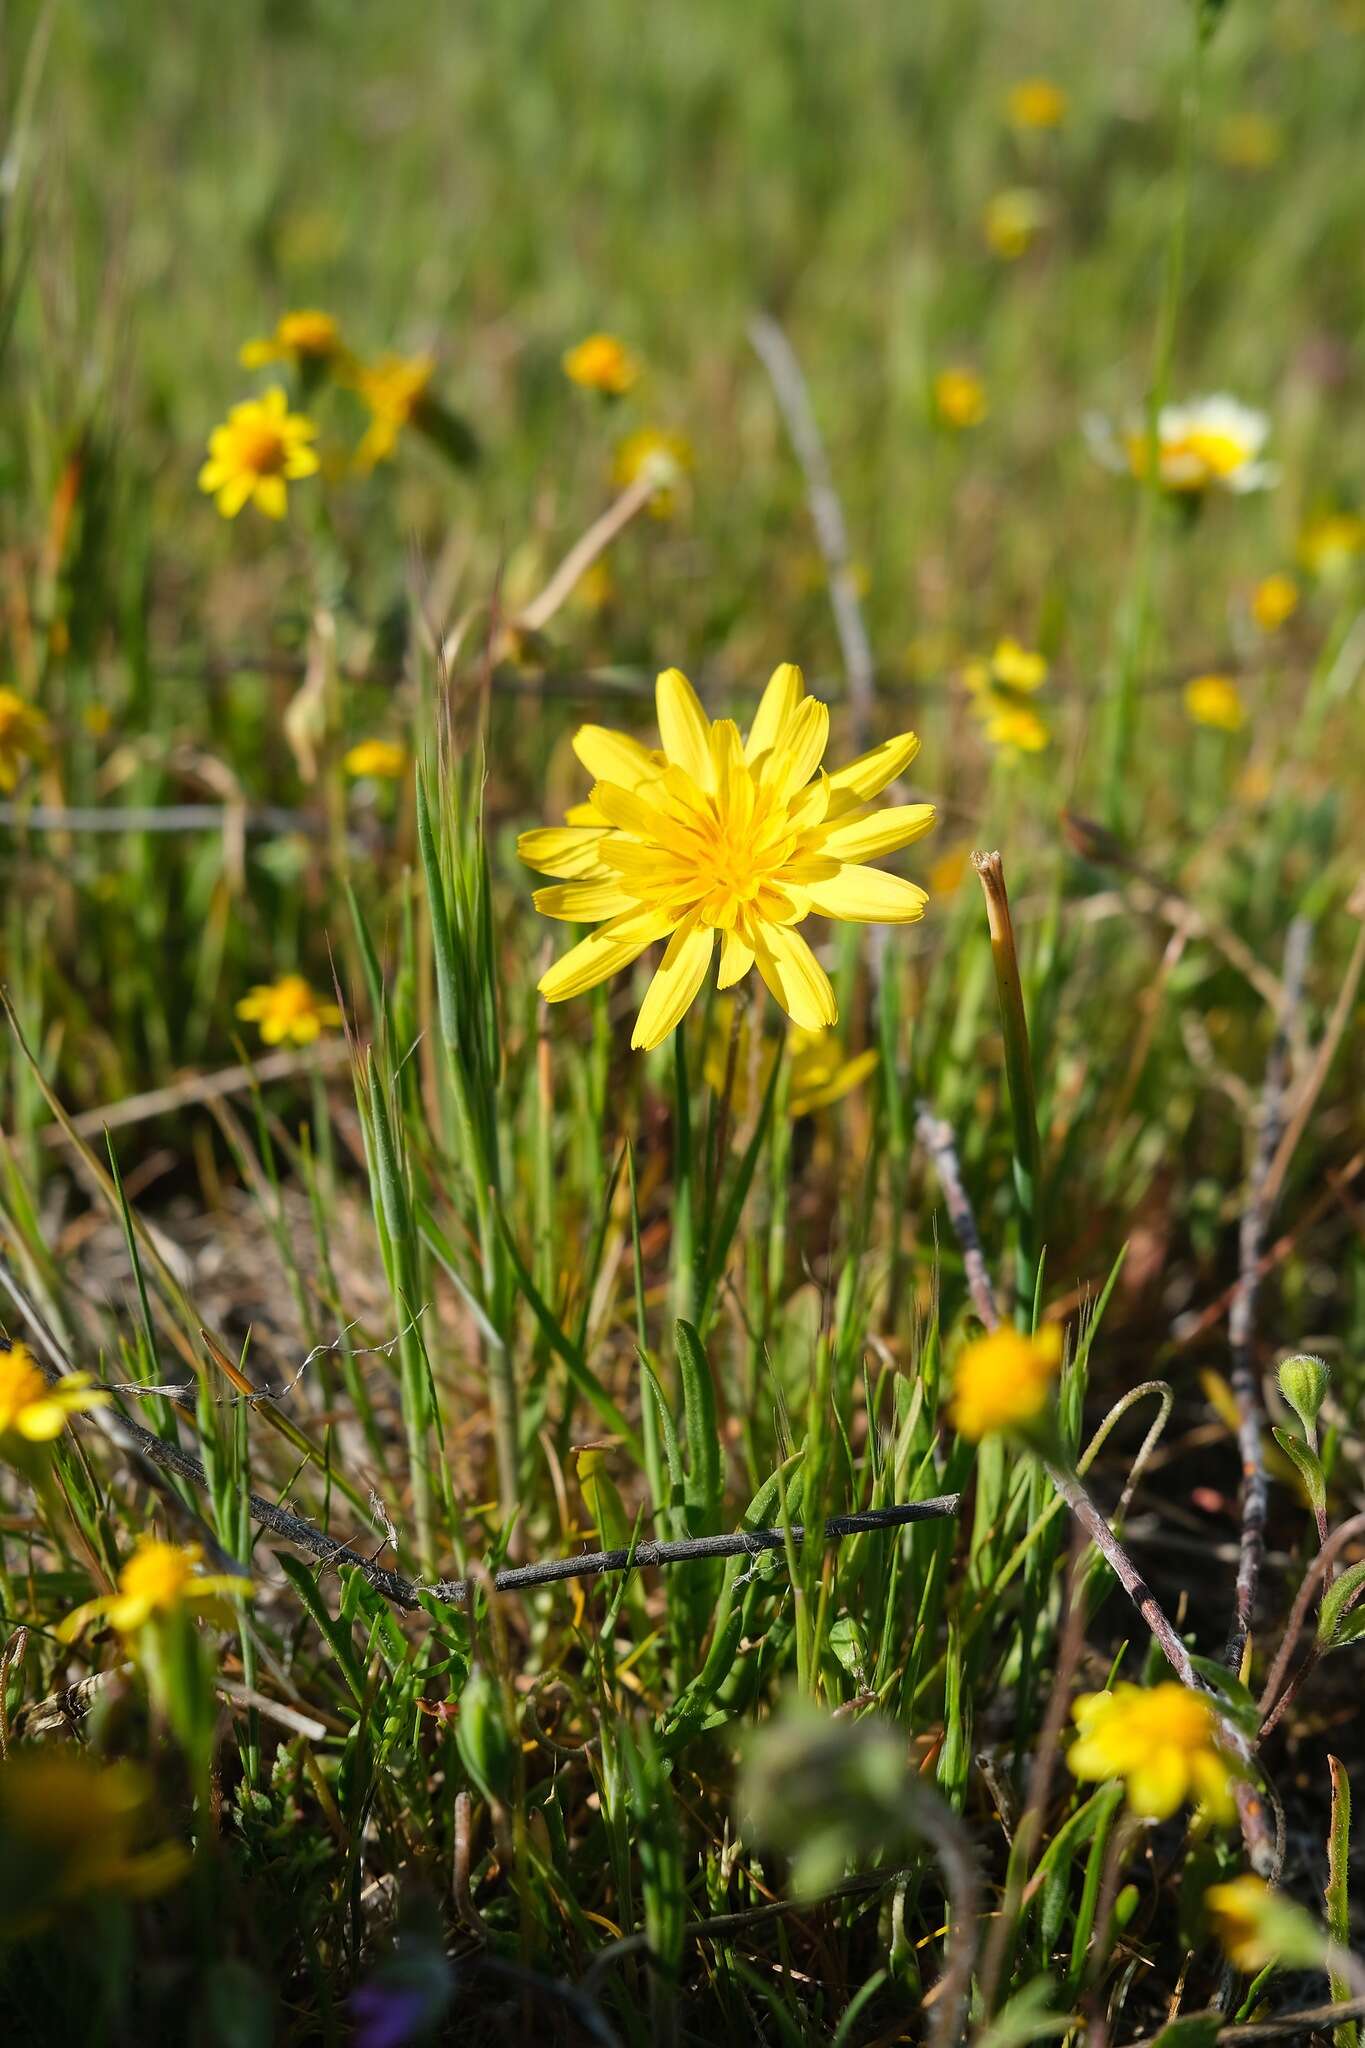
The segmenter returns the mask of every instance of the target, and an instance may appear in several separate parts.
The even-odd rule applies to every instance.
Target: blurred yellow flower
[[[151,1787],[145,1775],[129,1762],[97,1765],[72,1744],[13,1749],[0,1773],[0,1863],[6,1874],[6,1935],[14,1939],[45,1925],[72,1902],[100,1892],[147,1898],[182,1877],[190,1859],[182,1845],[168,1841],[144,1846],[151,1818]]]
[[[1017,752],[1040,752],[1048,745],[1048,726],[1027,699],[1045,683],[1049,665],[1040,653],[1025,648],[1009,635],[999,641],[990,659],[967,663],[961,678],[971,697],[973,714],[983,723],[986,738],[993,745]]]
[[[59,1435],[70,1415],[108,1403],[109,1395],[95,1389],[90,1373],[65,1374],[56,1384],[49,1385],[26,1345],[19,1341],[0,1353],[0,1442],[12,1435],[34,1444],[50,1442]]]
[[[694,455],[690,442],[681,433],[645,426],[625,437],[617,446],[613,466],[613,481],[618,489],[624,489],[641,477],[649,478],[655,486],[649,509],[653,517],[668,518],[675,509],[677,489],[694,467]]]
[[[435,370],[435,358],[428,354],[407,358],[388,352],[371,364],[360,364],[350,380],[371,413],[371,422],[356,452],[355,466],[366,473],[391,456],[403,429],[420,420]]]
[[[794,1118],[806,1116],[841,1099],[856,1088],[877,1066],[878,1054],[875,1048],[847,1057],[836,1035],[791,1025],[786,1033],[788,1114]],[[704,1073],[708,1085],[718,1093],[723,1090],[729,1064],[734,1005],[731,999],[717,1003],[705,1050]],[[737,1115],[745,1116],[753,1105],[750,1098],[751,1058],[750,1020],[746,1017],[741,1023],[732,1090],[732,1105]],[[766,1040],[760,1049],[758,1095],[760,1102],[766,1092],[778,1052],[775,1042]]]
[[[346,752],[343,764],[347,773],[353,777],[386,780],[396,780],[404,774],[407,762],[407,750],[401,743],[380,738],[370,738],[357,743]]]
[[[8,792],[15,788],[25,759],[39,759],[45,750],[48,730],[46,718],[11,688],[0,686],[0,791]]]
[[[345,354],[338,324],[330,314],[314,309],[305,309],[283,314],[270,336],[249,340],[238,352],[243,367],[254,368],[278,361],[289,361],[300,367],[321,367],[336,361]]]
[[[1297,583],[1285,573],[1276,572],[1259,581],[1252,593],[1250,607],[1253,620],[1262,631],[1268,633],[1274,632],[1294,614],[1300,602],[1300,592]]]
[[[1063,1342],[1061,1327],[1048,1322],[1032,1337],[1006,1324],[967,1344],[959,1354],[954,1367],[950,1411],[953,1425],[960,1434],[974,1441],[1002,1431],[1027,1431],[1047,1410],[1061,1365]]]
[[[969,367],[954,364],[938,372],[933,381],[933,396],[936,413],[945,425],[958,430],[978,425],[986,416],[989,408],[985,385],[978,373]]]
[[[793,1022],[816,1031],[838,1020],[833,987],[796,926],[811,914],[848,921],[902,923],[921,917],[927,898],[917,885],[865,864],[907,845],[931,828],[934,808],[922,803],[876,810],[873,800],[904,771],[919,749],[916,735],[902,733],[832,775],[820,770],[830,724],[826,705],[806,695],[800,668],[783,663],[767,685],[746,741],[732,720],[709,720],[688,680],[675,668],[658,676],[656,702],[662,750],[649,750],[635,739],[589,724],[573,740],[578,758],[596,779],[588,804],[575,807],[566,826],[523,833],[518,850],[529,866],[564,880],[535,894],[536,907],[548,917],[601,925],[545,973],[538,989],[552,1003],[578,995],[627,967],[657,939],[669,942],[637,1018],[631,1044],[646,1051],[662,1042],[682,1019],[706,978],[719,939],[719,988],[733,988],[754,966]]]
[[[1238,732],[1245,723],[1245,711],[1240,694],[1234,681],[1225,675],[1207,674],[1190,680],[1183,693],[1185,709],[1190,718],[1203,726],[1227,732]]]
[[[1068,108],[1068,94],[1048,78],[1034,77],[1019,81],[1010,88],[1007,98],[1008,119],[1017,128],[1027,130],[1051,130],[1061,126]]]
[[[1013,187],[1001,190],[989,199],[982,215],[982,232],[989,249],[1004,261],[1014,261],[1024,256],[1032,246],[1048,219],[1049,209],[1045,196],[1032,187]]]
[[[1044,684],[1049,673],[1046,658],[1036,651],[1025,649],[1014,637],[1006,636],[998,641],[991,660],[991,668],[995,680],[1013,689],[1033,692]]]
[[[930,897],[947,896],[955,893],[968,872],[970,848],[964,844],[945,851],[929,868],[927,879]]]
[[[612,602],[616,593],[615,581],[608,560],[604,556],[599,558],[586,569],[575,584],[570,600],[575,609],[591,614],[599,612]]]
[[[202,1574],[198,1570],[203,1554],[201,1545],[181,1546],[144,1534],[119,1572],[116,1592],[85,1603],[62,1621],[59,1632],[63,1640],[73,1641],[93,1618],[106,1618],[121,1635],[135,1635],[149,1623],[183,1611],[204,1610],[217,1617],[227,1596],[250,1596],[254,1586],[248,1577],[230,1574]]]
[[[1214,488],[1240,494],[1267,487],[1275,481],[1276,469],[1260,459],[1270,429],[1267,417],[1224,393],[1160,409],[1157,422],[1158,478],[1163,491],[1193,499]],[[1149,451],[1147,423],[1133,419],[1118,437],[1109,421],[1091,414],[1083,424],[1094,455],[1104,466],[1142,478],[1147,475]]]
[[[81,723],[89,735],[97,739],[106,737],[112,729],[113,719],[111,710],[105,703],[95,702],[84,706],[81,715]]]
[[[1209,1886],[1203,1897],[1210,1926],[1232,1965],[1250,1975],[1273,1965],[1308,1968],[1320,1967],[1327,1946],[1323,1934],[1309,1915],[1258,1876],[1246,1872],[1234,1879]]]
[[[1336,512],[1319,515],[1304,527],[1298,543],[1298,556],[1304,567],[1313,575],[1329,582],[1340,579],[1365,549],[1365,520],[1353,513]]]
[[[1280,124],[1264,114],[1254,111],[1245,111],[1227,115],[1220,123],[1215,134],[1216,153],[1220,161],[1229,168],[1251,171],[1260,171],[1271,167],[1283,154],[1284,138]]]
[[[317,435],[312,420],[289,411],[284,388],[275,385],[260,400],[248,400],[232,407],[226,420],[209,437],[209,458],[199,471],[199,488],[214,495],[218,510],[225,517],[235,517],[249,500],[273,520],[283,518],[287,508],[286,480],[297,480],[316,473],[319,465],[316,451],[308,445]]]
[[[1129,1809],[1138,1817],[1166,1820],[1187,1800],[1196,1803],[1216,1821],[1229,1821],[1234,1813],[1232,1761],[1218,1743],[1218,1720],[1209,1697],[1172,1680],[1148,1687],[1122,1682],[1111,1690],[1079,1696],[1072,1711],[1080,1733],[1068,1752],[1068,1766],[1080,1780],[1125,1779]]]
[[[594,332],[564,353],[562,364],[566,376],[578,386],[610,396],[621,396],[632,388],[640,377],[640,362],[615,335]]]
[[[338,1026],[343,1019],[337,1004],[319,999],[304,976],[289,972],[271,984],[254,986],[236,1006],[236,1015],[244,1021],[258,1023],[262,1040],[269,1045],[287,1043],[304,1046],[316,1040],[324,1028]]]

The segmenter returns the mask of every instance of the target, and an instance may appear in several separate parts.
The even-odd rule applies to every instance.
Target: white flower
[[[1276,467],[1259,459],[1270,432],[1269,418],[1227,394],[1216,394],[1183,404],[1162,406],[1157,419],[1158,471],[1162,489],[1186,497],[1217,488],[1239,495],[1271,486],[1277,479]],[[1095,459],[1109,469],[1139,477],[1146,475],[1149,445],[1148,428],[1144,419],[1131,415],[1120,430],[1105,416],[1090,414],[1082,424]]]

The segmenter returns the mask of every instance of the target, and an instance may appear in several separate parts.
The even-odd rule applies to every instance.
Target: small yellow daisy
[[[561,362],[566,376],[580,387],[614,397],[622,396],[635,385],[640,375],[640,363],[617,336],[607,333],[593,333],[565,352]]]
[[[1240,694],[1234,681],[1225,675],[1208,674],[1193,679],[1186,685],[1183,695],[1185,708],[1192,721],[1209,728],[1231,733],[1239,731],[1245,723],[1245,711]]]
[[[287,482],[316,474],[319,464],[317,453],[309,444],[317,434],[312,420],[289,411],[284,388],[275,385],[260,399],[248,400],[231,408],[227,421],[214,430],[209,439],[209,458],[199,472],[199,488],[214,495],[219,512],[228,519],[236,516],[249,501],[271,519],[282,519],[287,509]]]
[[[984,420],[990,410],[985,383],[976,371],[964,365],[952,365],[938,372],[933,381],[933,397],[936,414],[943,424],[956,431],[976,426]]]
[[[1046,1323],[1032,1337],[1006,1324],[965,1345],[954,1365],[950,1412],[955,1429],[973,1442],[1000,1432],[1027,1432],[1046,1413],[1061,1364],[1064,1336],[1056,1323]]]
[[[263,1043],[274,1045],[290,1042],[301,1047],[314,1042],[325,1028],[338,1026],[343,1019],[337,1004],[320,999],[302,975],[289,972],[272,983],[253,987],[236,1006],[236,1015],[244,1021],[258,1023]]]
[[[1225,1823],[1233,1817],[1233,1762],[1219,1744],[1218,1720],[1209,1697],[1172,1680],[1148,1688],[1122,1682],[1109,1691],[1081,1695],[1072,1710],[1080,1734],[1067,1754],[1068,1767],[1081,1780],[1124,1779],[1130,1811],[1143,1818],[1165,1820],[1186,1800],[1198,1804],[1214,1819]]]

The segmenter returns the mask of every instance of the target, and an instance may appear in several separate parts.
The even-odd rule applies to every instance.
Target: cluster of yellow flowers
[[[981,721],[990,744],[1005,751],[1034,753],[1042,751],[1049,742],[1049,729],[1030,700],[1048,679],[1048,663],[1042,655],[1008,636],[1001,639],[990,657],[968,663],[962,673],[963,684],[969,694],[974,715]]]
[[[437,409],[430,393],[436,359],[428,354],[407,357],[388,352],[370,363],[357,358],[345,342],[334,316],[314,308],[285,313],[271,335],[246,342],[239,354],[245,368],[282,364],[292,367],[305,398],[328,379],[355,392],[367,409],[371,420],[354,456],[354,467],[364,474],[392,455],[404,428],[436,425]],[[259,397],[238,403],[209,437],[209,456],[199,472],[199,488],[212,495],[222,516],[233,519],[249,502],[269,518],[282,519],[287,511],[287,485],[320,472],[316,424],[309,414],[292,410],[284,386],[276,384]]]
[[[653,517],[667,520],[676,510],[679,491],[695,467],[694,451],[686,437],[676,431],[647,423],[626,434],[616,445],[611,474],[616,489],[623,490],[643,479],[653,483],[648,509]],[[562,361],[563,372],[573,384],[610,401],[618,400],[637,387],[644,371],[640,360],[615,333],[593,332],[565,351]]]

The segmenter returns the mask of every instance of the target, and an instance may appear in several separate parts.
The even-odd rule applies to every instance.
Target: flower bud
[[[1308,1354],[1298,1354],[1283,1361],[1278,1369],[1278,1383],[1282,1396],[1298,1417],[1310,1442],[1315,1436],[1316,1420],[1327,1392],[1330,1374],[1326,1365],[1321,1359]]]

